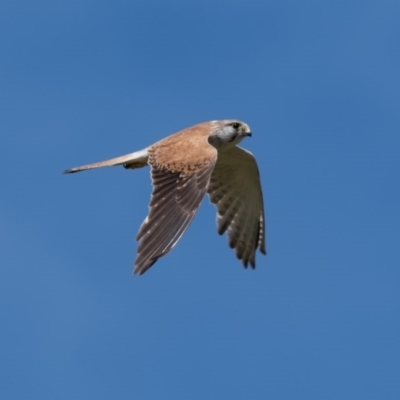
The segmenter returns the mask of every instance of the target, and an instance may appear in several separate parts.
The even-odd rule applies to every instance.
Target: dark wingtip
[[[133,275],[137,275],[141,276],[142,275],[156,262],[158,258],[152,260],[148,263],[147,263],[140,265],[135,265],[135,266],[132,272]]]
[[[223,235],[226,231],[227,228],[223,227],[218,227],[217,233],[220,235]]]
[[[238,257],[242,262],[244,268],[247,269],[249,266],[249,264],[252,269],[255,269],[256,266],[255,261],[254,259],[241,259]]]

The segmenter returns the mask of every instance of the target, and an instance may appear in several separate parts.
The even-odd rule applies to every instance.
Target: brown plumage
[[[261,187],[257,165],[252,154],[235,145],[245,137],[251,135],[249,127],[242,122],[235,120],[222,120],[199,124],[176,133],[143,150],[109,160],[66,170],[65,174],[104,166],[123,165],[127,168],[139,168],[150,164],[153,189],[151,197],[149,214],[141,226],[137,236],[138,244],[134,273],[142,274],[160,258],[171,250],[179,240],[191,222],[206,192],[209,193],[211,201],[216,205],[218,212],[217,216],[218,232],[222,234],[227,231],[230,246],[236,250],[237,257],[242,260],[245,267],[249,264],[255,268],[255,252],[258,247],[262,253],[266,254],[265,241],[265,225]]]

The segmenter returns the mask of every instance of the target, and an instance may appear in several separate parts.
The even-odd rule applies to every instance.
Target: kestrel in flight
[[[237,145],[244,138],[251,135],[249,125],[237,120],[222,120],[202,123],[188,128],[171,135],[142,150],[119,157],[66,170],[64,173],[72,173],[100,167],[122,165],[129,170],[150,165],[153,189],[149,206],[149,213],[142,224],[137,235],[138,245],[134,273],[142,274],[160,258],[172,250],[190,224],[206,192],[209,194],[212,203],[216,204],[218,233],[222,234],[227,231],[229,245],[246,268],[248,264],[255,269],[255,253],[258,247],[261,253],[266,254],[265,237],[265,223],[262,192],[257,164],[253,155]]]

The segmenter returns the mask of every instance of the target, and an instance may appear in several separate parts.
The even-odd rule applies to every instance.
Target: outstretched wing
[[[263,200],[258,168],[254,156],[249,152],[239,147],[235,146],[218,154],[218,159],[212,174],[209,186],[207,190],[211,200],[217,207],[217,217],[218,233],[222,235],[226,230],[228,234],[228,239],[230,247],[235,249],[238,257],[246,268],[249,263],[255,269],[255,253],[257,248],[266,255],[265,238],[265,222]]]
[[[134,273],[142,274],[155,263],[157,259],[168,253],[177,243],[191,222],[205,194],[217,157],[216,150],[206,143],[206,148],[202,149],[200,159],[185,160],[184,164],[177,161],[158,163],[156,152],[149,150],[153,190],[150,203],[150,210],[148,215],[140,228],[137,238],[139,242],[135,264]],[[190,153],[189,149],[184,155]]]

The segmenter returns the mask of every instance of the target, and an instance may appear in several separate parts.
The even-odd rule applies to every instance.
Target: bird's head
[[[248,125],[243,122],[236,120],[222,120],[218,121],[212,121],[211,124],[212,128],[208,139],[209,143],[219,150],[228,147],[238,144],[241,140],[247,136],[251,136],[251,131]]]

